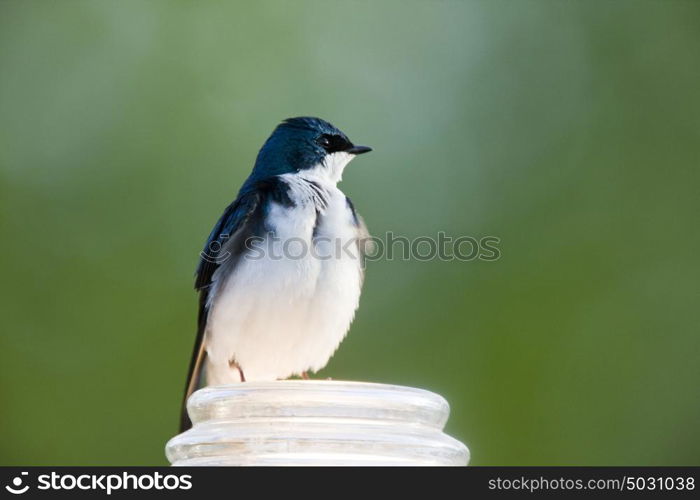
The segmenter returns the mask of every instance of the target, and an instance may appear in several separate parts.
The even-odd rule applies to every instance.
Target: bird
[[[337,187],[349,162],[359,155],[372,151],[371,147],[354,145],[344,133],[327,121],[314,117],[297,117],[284,120],[275,128],[258,153],[251,173],[212,229],[201,253],[195,279],[195,288],[199,294],[197,330],[181,409],[180,432],[192,427],[186,408],[187,399],[199,387],[254,381],[278,380],[298,376],[306,378],[326,365],[348,332],[358,307],[364,278],[364,257],[371,239],[365,223],[350,199]]]

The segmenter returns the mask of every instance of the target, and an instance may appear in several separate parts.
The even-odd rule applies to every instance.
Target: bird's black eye
[[[344,151],[353,146],[346,137],[339,135],[324,134],[318,138],[317,142],[329,153]]]

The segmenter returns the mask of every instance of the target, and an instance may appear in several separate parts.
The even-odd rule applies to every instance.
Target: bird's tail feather
[[[193,426],[187,411],[187,401],[191,394],[200,386],[201,382],[206,355],[205,344],[203,336],[198,335],[199,341],[194,350],[190,365],[189,373],[181,406],[180,427],[180,432],[184,432]]]

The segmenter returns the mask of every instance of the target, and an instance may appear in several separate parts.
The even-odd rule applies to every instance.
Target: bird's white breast
[[[327,175],[338,173],[327,169],[320,172],[310,171],[304,175],[290,174],[281,176],[290,186],[290,197],[294,206],[272,203],[265,223],[272,234],[253,251],[241,257],[233,272],[224,283],[219,283],[217,295],[213,298],[205,339],[208,356],[207,367],[207,384],[212,385],[239,381],[238,370],[229,366],[229,359],[241,367],[247,380],[271,380],[285,378],[308,370],[316,371],[325,365],[347,332],[358,305],[362,280],[361,261],[355,242],[358,232],[345,196]],[[315,191],[308,182],[313,181],[322,191],[325,204],[320,211],[313,199]]]

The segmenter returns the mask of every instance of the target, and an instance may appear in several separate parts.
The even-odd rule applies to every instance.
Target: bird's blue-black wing
[[[241,194],[236,200],[228,206],[212,230],[202,251],[196,273],[195,289],[199,291],[199,305],[197,334],[189,367],[181,414],[181,432],[192,426],[186,411],[186,402],[189,396],[199,384],[205,356],[204,336],[208,316],[209,296],[212,286],[212,278],[219,267],[225,262],[229,265],[234,264],[244,249],[230,244],[232,238],[242,242],[249,236],[253,235],[261,218],[261,210],[266,192],[257,188]]]
[[[226,209],[212,230],[202,251],[196,273],[195,289],[206,295],[211,284],[213,274],[223,262],[231,258],[236,258],[238,255],[231,255],[229,250],[223,249],[233,236],[243,230],[260,207],[262,192],[256,190],[240,196],[230,205]]]
[[[210,234],[202,253],[196,273],[195,287],[199,292],[199,309],[197,334],[189,368],[181,414],[181,432],[192,426],[186,411],[186,400],[199,384],[205,355],[204,337],[210,305],[212,301],[214,275],[224,264],[226,273],[232,272],[240,258],[246,250],[246,241],[252,236],[260,236],[268,230],[265,226],[264,215],[270,201],[288,207],[294,205],[289,195],[289,185],[278,176],[273,176],[250,183],[246,183],[235,201],[227,207]]]

